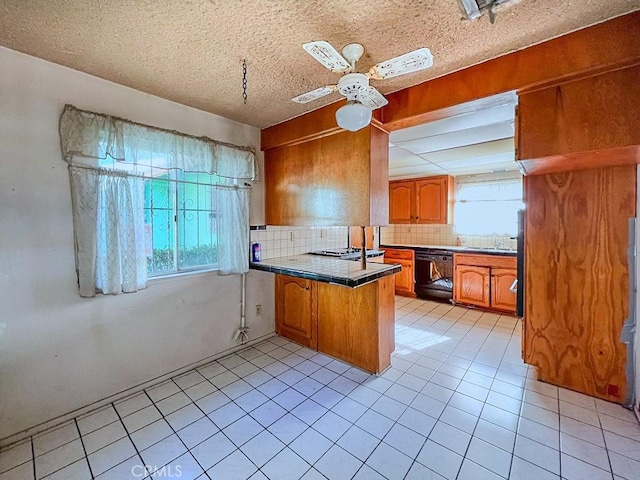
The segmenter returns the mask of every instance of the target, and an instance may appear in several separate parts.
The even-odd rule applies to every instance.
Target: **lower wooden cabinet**
[[[517,277],[516,257],[510,256],[503,256],[472,254],[454,254],[454,301],[460,303],[512,313],[516,312],[516,290],[511,290]]]
[[[315,281],[282,275],[276,275],[276,299],[275,303],[276,323],[276,333],[291,339],[296,342],[314,349],[317,347],[317,295]]]
[[[510,312],[515,312],[516,308],[516,293],[515,288],[512,290],[517,279],[517,270],[513,269],[503,269],[497,268],[491,270],[491,302],[492,308]]]
[[[415,296],[415,251],[408,249],[395,249],[385,248],[384,263],[393,264],[399,264],[403,267],[399,273],[395,274],[395,293],[399,295],[411,296]]]
[[[383,372],[390,364],[390,357],[395,347],[395,333],[394,329],[395,315],[394,278],[390,275],[359,287],[353,288],[277,274],[276,279],[276,333],[308,347],[340,359],[372,373]]]
[[[460,265],[455,268],[454,288],[455,287],[454,299],[458,302],[475,305],[488,308],[491,304],[490,285],[490,268],[466,265]]]

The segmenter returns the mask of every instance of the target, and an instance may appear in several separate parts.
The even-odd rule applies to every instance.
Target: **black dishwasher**
[[[453,255],[450,251],[434,249],[416,250],[415,260],[416,276],[415,293],[420,298],[448,302],[453,298]]]

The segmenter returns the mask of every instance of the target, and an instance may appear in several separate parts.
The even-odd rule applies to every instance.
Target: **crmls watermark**
[[[132,475],[137,478],[141,478],[153,474],[155,478],[177,478],[182,477],[182,466],[178,465],[167,465],[160,467],[149,465],[136,465],[131,468]]]

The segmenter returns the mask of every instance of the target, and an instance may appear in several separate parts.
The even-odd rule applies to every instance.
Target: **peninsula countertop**
[[[250,263],[250,269],[259,270],[340,285],[351,287],[356,287],[376,280],[380,278],[400,272],[402,267],[397,264],[388,264],[368,262],[366,270],[362,270],[360,262],[314,255],[304,254],[292,256],[281,257]]]

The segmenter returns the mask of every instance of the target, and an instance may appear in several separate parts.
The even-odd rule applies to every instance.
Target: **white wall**
[[[152,281],[148,289],[134,294],[81,299],[77,292],[74,265],[71,206],[66,164],[61,159],[57,123],[65,102],[82,108],[188,133],[259,148],[259,130],[18,53],[0,47],[0,439],[236,346],[231,337],[239,322],[240,276],[222,277],[209,273]],[[274,331],[272,274],[251,271],[248,277],[248,323],[254,338]],[[257,183],[252,192],[251,223],[264,223],[263,187]],[[254,303],[263,305],[262,316],[255,318]],[[251,108],[243,106],[239,95],[238,108]]]
[[[640,421],[640,288],[637,288],[636,295],[636,326],[635,349],[635,379],[630,380],[630,383],[635,381],[635,413]],[[637,202],[636,215],[637,221],[636,228],[636,285],[640,285],[640,195],[636,194]],[[637,192],[640,192],[640,169],[637,169]]]

